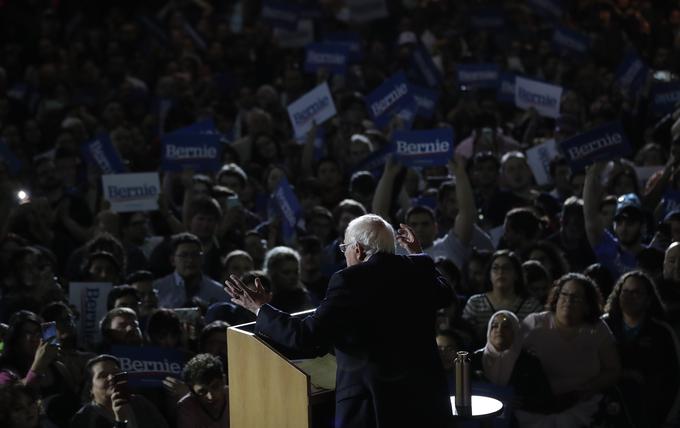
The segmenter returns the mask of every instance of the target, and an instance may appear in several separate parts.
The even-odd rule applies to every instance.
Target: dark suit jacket
[[[435,340],[435,310],[449,305],[453,297],[452,289],[436,271],[432,259],[427,255],[405,256],[377,253],[364,262],[337,272],[332,276],[326,296],[314,314],[303,319],[291,317],[269,305],[262,306],[257,318],[256,332],[285,347],[299,351],[321,355],[334,348],[338,366],[336,386],[336,427],[442,427],[450,425],[451,406],[445,377]]]

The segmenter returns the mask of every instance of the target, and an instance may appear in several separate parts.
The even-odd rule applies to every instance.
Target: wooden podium
[[[324,428],[333,426],[334,401],[334,391],[330,390],[317,391],[310,382],[310,376],[295,365],[287,356],[253,332],[255,322],[228,328],[227,334],[228,352],[229,396],[230,428]],[[305,316],[314,310],[300,313],[294,316]]]

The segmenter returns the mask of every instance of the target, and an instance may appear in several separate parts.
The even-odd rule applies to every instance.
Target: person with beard
[[[182,375],[184,380],[190,388],[190,392],[179,400],[177,412],[178,419],[177,428],[191,428],[199,426],[205,428],[229,428],[229,396],[225,373],[220,358],[210,354],[199,354],[191,359],[184,368]]]
[[[602,193],[601,175],[605,166],[604,162],[596,162],[587,170],[584,188],[584,212],[586,235],[598,261],[608,268],[615,278],[626,272],[635,269],[638,265],[637,256],[644,247],[642,242],[644,218],[644,214],[639,204],[639,200],[635,194],[628,194],[618,197],[614,220],[613,235],[603,224],[599,209]]]

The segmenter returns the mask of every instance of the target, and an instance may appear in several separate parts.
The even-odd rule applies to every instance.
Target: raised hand
[[[225,290],[230,296],[233,302],[256,314],[260,307],[270,302],[271,300],[271,293],[264,288],[259,278],[255,278],[255,287],[253,289],[244,284],[241,280],[234,275],[231,275],[225,282]]]
[[[412,228],[405,224],[400,224],[400,227],[397,231],[396,239],[400,246],[406,250],[410,254],[418,254],[423,252],[420,242],[418,241]]]

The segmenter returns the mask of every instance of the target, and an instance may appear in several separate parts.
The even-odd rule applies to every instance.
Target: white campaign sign
[[[69,286],[69,303],[73,305],[79,312],[78,338],[81,345],[86,346],[94,346],[101,338],[99,326],[99,322],[107,312],[107,301],[108,295],[112,287],[112,283],[84,283],[72,282]]]
[[[533,108],[541,115],[546,117],[555,118],[559,117],[561,96],[563,89],[562,87],[516,76],[515,83],[515,104],[518,108],[525,109]]]
[[[161,190],[160,188],[159,173],[148,173],[112,174],[102,176],[102,182],[104,198],[110,202],[112,211],[117,212],[148,211],[158,210],[158,205],[157,200]]]
[[[552,159],[559,154],[557,145],[554,139],[550,139],[536,146],[530,148],[526,152],[527,161],[536,181],[537,184],[541,186],[549,184],[552,182],[549,172],[549,164]]]
[[[305,135],[312,127],[313,122],[319,125],[336,115],[336,109],[328,86],[325,82],[313,89],[292,103],[288,107],[288,113],[295,132],[295,136],[299,138]]]

